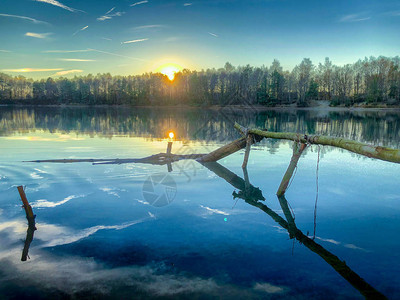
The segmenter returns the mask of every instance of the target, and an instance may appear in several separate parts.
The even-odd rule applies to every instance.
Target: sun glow
[[[180,72],[182,69],[182,67],[177,64],[173,63],[169,63],[163,65],[158,68],[157,67],[157,71],[164,75],[166,75],[170,81],[173,81],[175,78],[176,73]]]

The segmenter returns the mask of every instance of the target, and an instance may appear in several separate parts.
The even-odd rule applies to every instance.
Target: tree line
[[[76,76],[70,79],[65,77],[34,80],[19,76],[10,76],[0,72],[0,104],[78,104],[101,105],[176,105],[180,104],[200,106],[221,105],[252,105],[256,104],[270,106],[290,104],[295,103],[299,106],[307,106],[310,100],[329,100],[332,105],[344,105],[349,106],[359,103],[384,104],[392,105],[400,103],[400,57],[367,57],[354,63],[341,66],[334,65],[328,57],[324,62],[315,66],[309,58],[305,58],[290,71],[283,69],[279,61],[275,59],[270,66],[253,67],[249,65],[236,67],[227,62],[223,68],[198,71],[183,70],[175,75],[174,81],[170,81],[167,76],[160,73],[148,73],[132,76],[113,76],[109,73],[96,75]]]

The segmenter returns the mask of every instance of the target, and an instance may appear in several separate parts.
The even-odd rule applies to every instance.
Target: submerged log
[[[295,170],[297,166],[300,157],[305,148],[306,148],[306,144],[301,144],[299,145],[296,141],[293,146],[293,154],[289,165],[283,177],[280,185],[277,192],[277,196],[280,196],[284,195]]]
[[[267,138],[291,140],[296,142],[331,146],[340,148],[368,157],[396,163],[400,163],[400,149],[394,149],[385,147],[369,145],[364,143],[346,139],[315,135],[309,135],[287,132],[273,132],[256,129],[248,129],[248,133],[249,133]],[[244,128],[236,122],[234,126],[239,131],[243,132]]]

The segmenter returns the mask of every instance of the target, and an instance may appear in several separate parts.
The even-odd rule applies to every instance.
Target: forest
[[[315,66],[309,58],[305,58],[290,71],[283,69],[280,62],[275,59],[270,66],[253,67],[249,65],[236,67],[227,62],[223,68],[198,71],[184,70],[176,74],[172,82],[167,76],[160,73],[146,73],[141,75],[113,76],[109,73],[68,78],[63,77],[34,80],[21,76],[10,76],[0,72],[0,104],[56,105],[61,104],[105,105],[159,106],[180,105],[202,106],[223,105],[257,105],[272,106],[294,104],[300,107],[308,106],[311,100],[329,100],[331,106],[351,106],[359,104],[374,105],[400,105],[400,57],[386,57],[381,56],[361,59],[354,63],[341,66],[334,65],[329,58]]]

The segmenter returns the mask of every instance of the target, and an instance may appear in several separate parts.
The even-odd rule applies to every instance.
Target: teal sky
[[[274,58],[278,58],[285,69],[291,69],[305,57],[309,57],[316,65],[328,56],[337,65],[352,63],[367,56],[398,56],[400,51],[400,3],[396,1],[349,0],[329,1],[267,0],[227,1],[221,0],[187,1],[154,0],[134,1],[23,0],[2,0],[0,7],[0,71],[12,75],[21,75],[34,78],[45,78],[49,76],[70,76],[110,72],[114,75],[133,75],[156,71],[165,64],[174,63],[182,67],[197,70],[222,67],[227,60],[235,66],[249,64],[255,66],[270,65]]]

